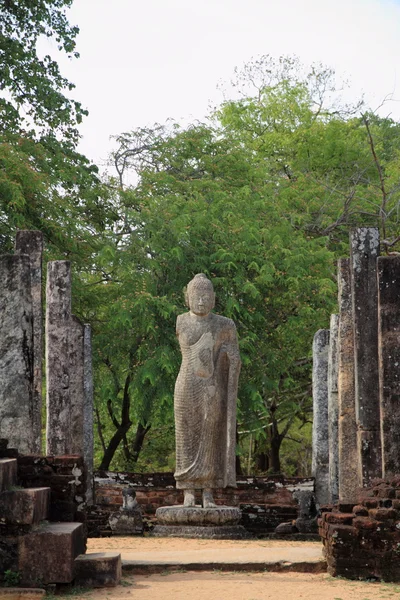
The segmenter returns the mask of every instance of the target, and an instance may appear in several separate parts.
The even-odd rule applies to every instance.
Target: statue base
[[[180,506],[159,507],[156,512],[157,523],[151,535],[158,537],[177,537],[211,539],[251,539],[252,537],[243,526],[239,525],[241,517],[241,513],[240,509],[236,507],[220,506],[213,508],[203,508],[199,506],[191,507]]]

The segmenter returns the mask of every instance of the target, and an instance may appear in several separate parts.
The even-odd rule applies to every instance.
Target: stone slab
[[[229,539],[233,540],[250,539],[253,537],[242,525],[207,526],[193,525],[156,525],[152,532],[152,536],[157,537],[172,537],[189,538],[212,539]]]
[[[142,551],[132,552],[122,551],[122,572],[127,571],[139,573],[157,573],[167,570],[175,570],[184,568],[188,570],[203,571],[217,569],[225,571],[272,571],[281,572],[285,571],[318,573],[326,571],[326,563],[322,555],[322,545],[304,543],[301,547],[272,547],[268,548],[258,546],[254,548],[243,547],[233,548],[220,548],[200,550],[163,551],[151,552]]]
[[[221,526],[234,526],[238,524],[241,518],[241,510],[237,507],[220,506],[213,508],[203,508],[198,506],[192,507],[186,507],[182,505],[157,508],[156,514],[157,522],[159,525],[192,526],[210,527]]]
[[[60,583],[71,583],[74,578],[74,561],[77,556],[84,553],[85,547],[83,525],[79,523],[42,523],[30,534],[21,537],[19,541],[19,571],[21,575],[21,580],[24,585],[34,584],[40,581],[41,584]]]
[[[4,491],[0,497],[0,520],[6,524],[29,525],[37,523],[48,518],[49,507],[50,503],[50,487],[42,487],[40,488],[34,488]]]
[[[12,459],[4,458],[0,460],[0,493],[8,488],[15,485],[17,480],[17,459]]]
[[[118,585],[121,579],[122,568],[121,563],[121,554],[113,552],[102,552],[98,553],[82,554],[75,559],[75,584],[85,587],[113,587]]]

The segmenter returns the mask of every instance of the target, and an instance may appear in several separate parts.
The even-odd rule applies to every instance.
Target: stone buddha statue
[[[212,283],[204,274],[199,273],[187,285],[186,301],[190,310],[178,316],[176,329],[182,355],[182,363],[175,387],[174,402],[176,433],[176,469],[175,476],[177,488],[184,490],[184,506],[189,507],[195,506],[195,490],[202,490],[202,503],[204,508],[212,508],[216,506],[213,498],[213,489],[231,486],[236,488],[235,463],[236,429],[236,407],[238,380],[241,365],[235,324],[229,319],[211,312],[215,304],[215,296]]]

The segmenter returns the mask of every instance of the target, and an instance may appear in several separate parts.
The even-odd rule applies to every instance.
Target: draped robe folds
[[[182,354],[182,363],[175,387],[174,403],[176,434],[176,485],[178,489],[193,489],[220,488],[229,486],[236,487],[235,464],[236,430],[236,405],[240,360],[235,325],[231,319],[210,313],[205,317],[198,317],[188,312],[179,316],[177,322],[177,333]]]

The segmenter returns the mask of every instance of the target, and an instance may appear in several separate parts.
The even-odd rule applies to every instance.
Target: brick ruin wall
[[[386,581],[400,581],[400,476],[382,480],[375,480],[370,488],[360,490],[357,503],[340,502],[332,507],[324,507],[319,523],[319,532],[323,541],[329,574],[354,579],[369,579],[373,578]]]
[[[236,489],[230,488],[215,490],[214,499],[218,505],[239,506],[242,511],[242,525],[249,531],[258,536],[273,533],[278,524],[296,519],[298,515],[298,505],[292,494],[297,490],[314,490],[314,482],[313,478],[287,478],[277,477],[246,477],[238,480]],[[135,489],[136,499],[142,510],[146,532],[151,530],[156,521],[155,512],[161,506],[183,504],[183,491],[175,489],[175,481],[172,473],[139,474],[125,473],[108,473],[103,477],[96,477],[95,482],[96,505],[88,508],[87,522],[90,537],[99,537],[112,535],[108,520],[110,514],[119,510],[122,505],[122,491],[128,484]]]

